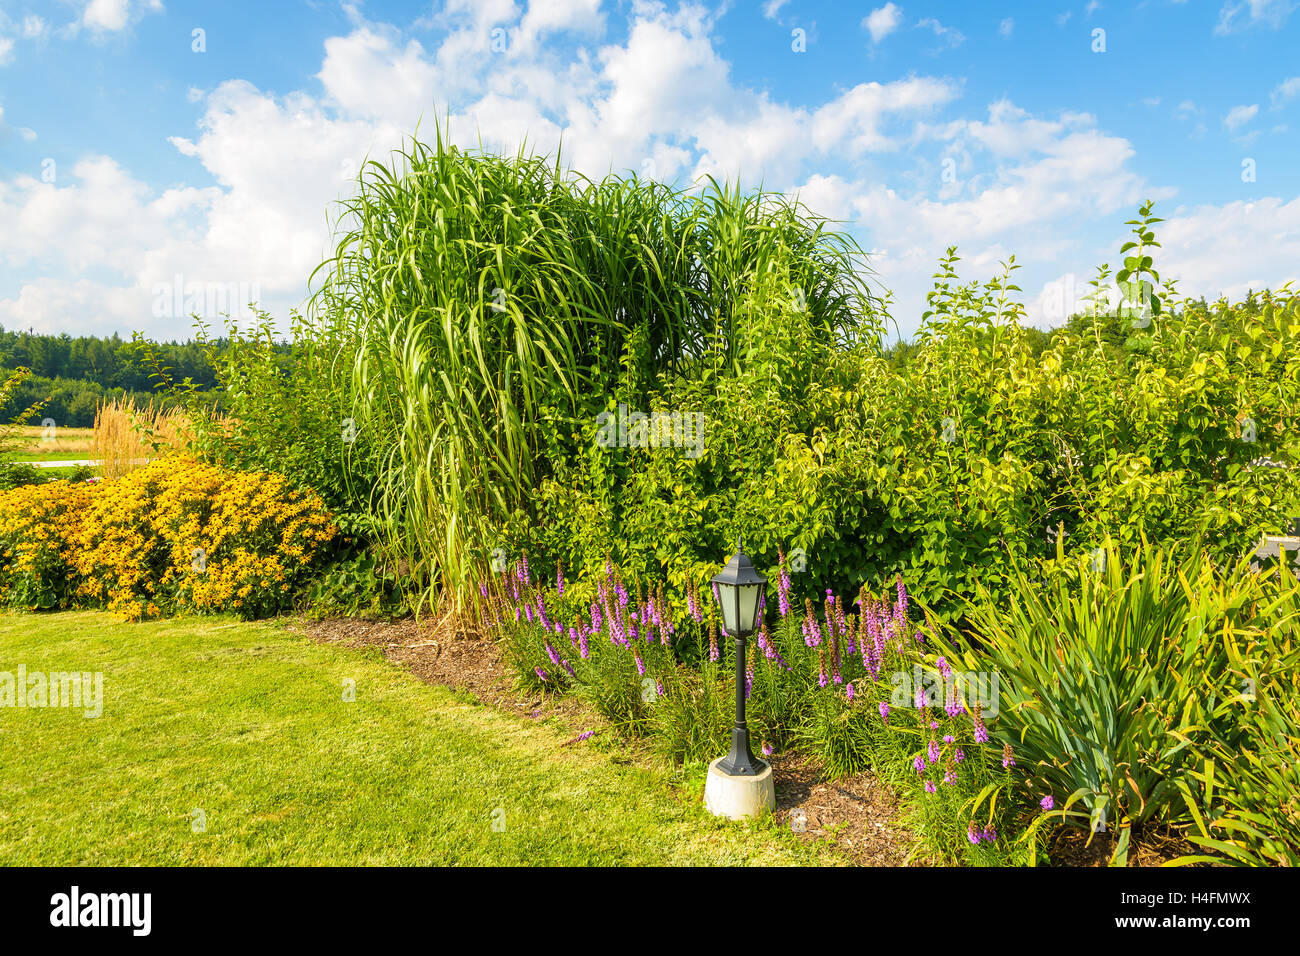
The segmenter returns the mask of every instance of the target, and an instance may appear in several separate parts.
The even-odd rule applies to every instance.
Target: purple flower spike
[[[1044,796],[1040,802],[1041,809],[1050,810],[1054,809],[1054,800],[1051,794]]]

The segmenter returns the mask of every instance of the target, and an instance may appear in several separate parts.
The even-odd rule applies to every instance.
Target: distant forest
[[[128,395],[139,404],[162,402],[152,371],[135,345],[115,334],[111,337],[55,335],[8,331],[0,327],[0,379],[21,366],[32,372],[0,410],[0,421],[6,422],[38,401],[47,400],[47,404],[31,425],[49,417],[60,427],[92,427],[99,402]],[[154,352],[178,382],[188,378],[205,390],[216,385],[215,372],[202,345],[192,342],[155,343]]]

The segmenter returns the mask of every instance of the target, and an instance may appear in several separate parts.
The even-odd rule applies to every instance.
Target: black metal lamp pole
[[[717,585],[724,630],[735,639],[736,717],[730,753],[716,765],[721,772],[733,776],[758,776],[767,766],[752,755],[745,716],[746,652],[746,638],[756,627],[761,594],[767,580],[755,570],[738,542],[737,552],[712,582]]]

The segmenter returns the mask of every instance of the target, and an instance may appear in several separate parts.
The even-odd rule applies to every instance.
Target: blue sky
[[[1156,198],[1165,250],[1157,265],[1187,293],[1230,296],[1300,278],[1300,17],[1296,0],[1146,0],[1142,2],[820,3],[799,1],[715,4],[538,0],[182,3],[169,0],[0,0],[0,325],[51,331],[187,336],[189,311],[237,310],[249,296],[281,316],[303,300],[308,275],[329,244],[328,212],[365,155],[383,155],[434,113],[448,118],[455,139],[513,151],[524,136],[541,151],[563,142],[569,163],[592,175],[630,168],[684,186],[709,173],[798,194],[815,211],[845,221],[896,298],[895,317],[904,335],[916,328],[935,261],[947,245],[959,245],[966,277],[985,278],[1015,252],[1030,319],[1043,326],[1061,321],[1099,261],[1115,262],[1126,220],[1141,199]]]

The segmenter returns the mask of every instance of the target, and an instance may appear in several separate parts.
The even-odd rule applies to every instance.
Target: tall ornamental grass
[[[648,392],[662,376],[733,376],[745,360],[747,297],[759,276],[778,274],[789,282],[791,299],[812,315],[819,337],[829,344],[876,336],[860,248],[782,195],[742,192],[710,181],[699,193],[683,193],[656,182],[612,177],[597,182],[569,173],[559,163],[522,152],[509,158],[466,151],[445,142],[441,131],[432,146],[415,140],[389,164],[371,160],[363,168],[355,197],[343,203],[337,251],[316,270],[312,313],[316,320],[348,331],[357,344],[350,381],[357,426],[380,451],[372,503],[386,548],[411,572],[424,604],[450,598],[458,607],[471,597],[470,582],[485,578],[496,533],[508,514],[532,507],[531,493],[560,449],[544,447],[542,423],[587,421],[603,408],[618,383]]]

